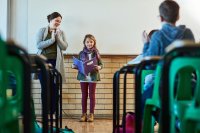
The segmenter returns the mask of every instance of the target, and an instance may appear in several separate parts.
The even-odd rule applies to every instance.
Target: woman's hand
[[[60,28],[57,28],[56,31],[56,35],[57,37],[61,36],[61,32]]]
[[[51,39],[55,41],[55,34],[56,34],[54,29],[53,31],[52,29],[51,34]]]

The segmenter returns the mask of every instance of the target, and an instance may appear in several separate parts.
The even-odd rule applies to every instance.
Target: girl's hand
[[[94,66],[96,70],[100,70],[101,68],[101,66],[95,65]]]
[[[77,66],[73,64],[72,63],[72,67],[71,65],[72,69],[77,69]]]

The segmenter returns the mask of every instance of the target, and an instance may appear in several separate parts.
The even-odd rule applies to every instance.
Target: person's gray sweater
[[[61,73],[63,81],[65,82],[65,78],[64,63],[64,57],[62,51],[66,50],[68,46],[68,44],[66,40],[65,35],[63,31],[61,31],[61,35],[55,37],[56,40],[57,50],[56,67],[57,70]],[[41,54],[42,50],[47,47],[51,45],[56,41],[54,40],[51,38],[47,40],[44,39],[47,37],[48,31],[48,26],[46,27],[44,27],[40,29],[36,36],[36,41],[38,50],[37,54]]]

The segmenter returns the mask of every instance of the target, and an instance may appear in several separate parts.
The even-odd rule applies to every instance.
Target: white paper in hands
[[[76,65],[79,71],[86,76],[87,75],[89,75],[87,74],[95,70],[95,65],[97,65],[97,59],[95,57],[90,60],[83,62],[75,57],[73,57],[73,61],[74,65]]]

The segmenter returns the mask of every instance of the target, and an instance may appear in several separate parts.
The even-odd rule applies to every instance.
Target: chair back
[[[191,106],[194,100],[194,98],[191,81],[191,76],[193,72],[199,75],[200,65],[200,45],[193,42],[187,41],[177,41],[172,44],[166,49],[167,53],[164,56],[162,61],[163,61],[162,79],[161,88],[162,88],[161,93],[161,117],[160,132],[165,133],[174,133],[176,132],[177,122],[180,122],[180,129],[184,128],[183,127],[183,118],[185,117],[185,113],[187,109]],[[195,87],[199,87],[198,83]],[[197,89],[193,90],[196,91]]]
[[[141,99],[143,91],[144,91],[144,85],[145,77],[150,74],[153,74],[156,68],[156,66],[160,58],[161,57],[155,56],[151,56],[153,57],[145,57],[137,66],[135,72],[136,75],[135,80],[136,78],[135,85],[136,90],[135,94],[136,96],[135,102],[136,108],[135,106],[136,112],[136,132],[139,133],[144,132],[145,130],[149,132],[147,133],[151,132],[151,123],[155,123],[153,121],[151,122],[148,121],[148,124],[145,126],[144,124],[147,117],[147,112],[146,114],[145,109],[143,113],[143,114],[142,113],[141,109],[142,99]],[[143,120],[142,119],[142,114],[144,116]],[[151,117],[151,113],[149,116],[148,118]],[[143,127],[141,123],[142,123],[143,121]],[[150,120],[152,119],[147,119]]]
[[[1,75],[6,78],[5,79],[6,82],[4,82],[5,86],[0,89],[5,93],[2,95],[5,95],[3,102],[3,106],[0,110],[0,114],[2,118],[0,122],[0,132],[3,133],[13,133],[13,132],[17,133],[26,132],[30,132],[31,128],[30,127],[30,122],[24,114],[28,112],[31,109],[27,107],[29,106],[24,106],[25,104],[28,105],[30,100],[30,87],[25,86],[25,80],[26,78],[26,82],[30,84],[29,80],[30,76],[30,72],[25,70],[27,70],[27,65],[28,63],[23,60],[21,54],[16,51],[18,47],[17,46],[13,46],[9,47],[10,45],[6,43],[3,44],[5,49],[3,50],[7,52],[6,58],[5,56],[4,58],[4,62],[0,63],[5,65],[5,72]],[[23,116],[22,119],[19,119],[19,116]],[[14,49],[8,49],[12,47]],[[26,103],[24,99],[26,99]],[[23,124],[22,122],[23,119]]]

